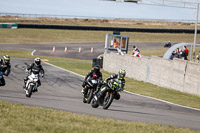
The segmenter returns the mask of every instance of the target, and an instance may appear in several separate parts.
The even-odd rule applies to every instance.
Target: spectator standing
[[[196,58],[198,61],[199,64],[200,62],[200,50],[198,54],[196,57]]]
[[[188,50],[186,46],[183,46],[182,57],[184,57],[184,60],[189,60],[187,59],[189,51]]]
[[[115,49],[116,48],[119,46],[118,40],[117,42],[115,38],[114,40],[114,44],[113,44]]]
[[[171,60],[173,60],[174,56],[175,58],[176,53],[177,52],[173,51],[170,57]]]
[[[141,55],[139,49],[138,50],[137,46],[133,46],[133,50],[131,56],[133,56],[141,58]]]

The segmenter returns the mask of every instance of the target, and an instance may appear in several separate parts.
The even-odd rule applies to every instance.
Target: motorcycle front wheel
[[[89,105],[93,97],[93,93],[95,91],[93,89],[89,89],[89,93],[88,91],[89,94],[88,95],[87,102]]]
[[[104,98],[103,105],[103,109],[108,109],[111,104],[113,100],[114,95],[111,93],[106,93]]]
[[[94,97],[91,102],[91,106],[94,108],[98,108],[99,104],[98,106],[96,99]]]
[[[26,92],[26,97],[29,97],[30,98],[32,94],[33,89],[33,85],[30,85],[27,90],[28,92],[27,94]]]

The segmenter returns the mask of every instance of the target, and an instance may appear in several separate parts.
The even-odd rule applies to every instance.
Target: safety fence
[[[151,58],[143,56],[141,57],[143,58],[132,57],[129,55],[119,55],[115,53],[110,53],[108,54],[104,54],[103,67],[104,70],[112,73],[116,73],[120,68],[125,69],[127,73],[127,77],[132,78],[137,80],[151,83],[159,86],[176,90],[200,96],[200,64],[179,59],[169,60],[161,58],[162,57],[152,56]]]

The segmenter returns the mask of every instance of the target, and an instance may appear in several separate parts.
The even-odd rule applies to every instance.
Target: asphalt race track
[[[90,60],[97,57],[105,52],[104,51],[105,44],[103,42],[101,43],[63,43],[45,44],[0,44],[0,48],[3,49],[14,49],[27,50],[31,51],[35,50],[37,51],[33,54],[36,55],[49,56],[53,56],[69,58],[81,59]],[[130,43],[129,46],[129,50],[130,50],[134,49],[131,47],[134,45],[138,46],[139,49],[148,49],[163,48],[164,44],[165,43],[151,42],[152,43],[147,42],[145,43]],[[67,48],[67,52],[64,52],[65,48],[66,46]],[[53,48],[55,45],[55,52],[53,52]],[[81,47],[81,51],[79,54],[79,47]],[[91,49],[93,46],[93,53],[91,53]]]
[[[106,117],[116,119],[130,121],[137,121],[151,123],[157,123],[165,125],[171,125],[175,126],[200,130],[200,111],[173,105],[155,100],[148,98],[143,97],[122,92],[121,95],[121,99],[118,101],[114,100],[113,103],[108,110],[105,110],[100,107],[96,109],[92,108],[89,104],[82,103],[81,86],[83,78],[84,77],[63,70],[47,64],[46,63],[42,63],[46,73],[45,79],[41,79],[42,85],[40,87],[38,92],[33,94],[31,98],[26,98],[24,90],[22,88],[23,83],[23,79],[26,75],[24,71],[26,67],[25,63],[31,64],[32,60],[33,59],[12,58],[11,62],[12,66],[11,74],[7,78],[5,76],[6,86],[0,88],[0,100],[21,104],[32,106],[37,106],[41,107],[54,109],[83,114],[94,115],[102,117]]]

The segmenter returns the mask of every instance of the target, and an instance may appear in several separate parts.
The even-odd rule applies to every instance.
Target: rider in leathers
[[[121,69],[120,69],[118,73],[118,74],[111,75],[110,77],[106,78],[106,82],[107,84],[109,80],[114,80],[118,82],[121,86],[122,87],[118,88],[118,92],[122,91],[124,90],[125,84],[125,78],[124,80],[126,73],[126,71]],[[100,98],[100,97],[105,95],[103,94],[108,91],[108,88],[104,89],[103,91],[99,90],[98,94],[97,92],[97,97]],[[117,93],[115,97],[116,100],[119,100],[120,99],[120,95],[121,94]]]
[[[31,66],[28,66],[26,71],[29,71],[30,69],[30,74],[33,73],[33,74],[37,74],[41,73],[42,77],[44,77],[44,73],[45,73],[43,68],[41,64],[41,59],[39,58],[35,58],[34,61],[35,62],[29,65]],[[24,77],[24,84],[23,88],[25,88],[26,84],[27,79],[28,81],[28,76],[30,75],[27,75],[25,79]],[[39,78],[38,81],[38,88],[41,84],[41,82]]]
[[[4,55],[2,59],[0,59],[0,71],[3,72],[4,75],[7,76],[10,74],[11,65],[10,64],[10,57],[7,55],[5,55],[5,57]],[[5,81],[3,77],[2,77],[0,86],[5,86]]]
[[[84,81],[82,85],[83,88],[81,92],[83,93],[84,97],[87,95],[88,88],[86,86],[88,83],[89,79],[97,79],[99,81],[103,80],[102,79],[102,73],[100,71],[100,67],[101,66],[97,65],[93,67],[95,68],[89,72],[85,77]],[[85,100],[82,102],[87,102]],[[98,87],[96,88],[99,88],[99,84]]]

